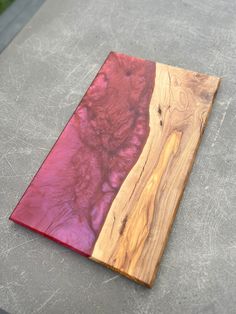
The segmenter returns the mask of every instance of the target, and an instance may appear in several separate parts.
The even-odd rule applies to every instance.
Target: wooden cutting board
[[[148,287],[152,286],[163,251],[201,138],[219,83],[219,78],[112,52],[108,56],[103,65],[64,129],[11,215],[11,220],[42,234],[94,260],[107,266]]]

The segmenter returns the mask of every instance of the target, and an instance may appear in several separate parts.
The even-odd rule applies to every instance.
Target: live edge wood
[[[153,284],[159,263],[182,195],[200,142],[220,79],[215,77],[161,64],[156,62],[156,72],[154,88],[149,109],[149,124],[150,130],[148,138],[141,154],[138,160],[127,176],[113,202],[104,223],[93,250],[90,258],[109,267],[114,269],[132,279],[151,288]]]

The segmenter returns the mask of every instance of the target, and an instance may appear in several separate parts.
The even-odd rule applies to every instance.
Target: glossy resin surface
[[[94,245],[112,202],[118,192],[123,181],[139,157],[149,133],[149,105],[154,85],[155,69],[155,63],[111,52],[105,62],[49,154],[11,216],[12,220],[25,225],[78,251],[83,255],[90,256]]]

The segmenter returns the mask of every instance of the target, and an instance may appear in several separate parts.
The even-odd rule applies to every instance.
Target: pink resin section
[[[109,209],[123,182],[140,155],[149,133],[149,106],[154,85],[155,73],[155,63],[111,52],[63,131],[10,217],[11,220],[30,228],[85,255],[90,256]]]

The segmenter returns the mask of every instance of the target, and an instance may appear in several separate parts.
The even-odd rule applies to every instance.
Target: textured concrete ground
[[[27,23],[37,11],[42,4],[46,0],[14,0],[14,2],[8,7],[6,11],[0,15],[0,53],[10,42],[15,36]]]
[[[207,313],[232,314],[236,312],[236,152],[236,2],[224,0],[144,1],[48,0],[36,15],[0,56],[0,250],[0,308],[12,313],[149,313]],[[141,57],[220,76],[223,80],[189,181],[160,268],[155,286],[148,290],[82,257],[75,253],[8,221],[8,217],[102,63],[110,49]]]

